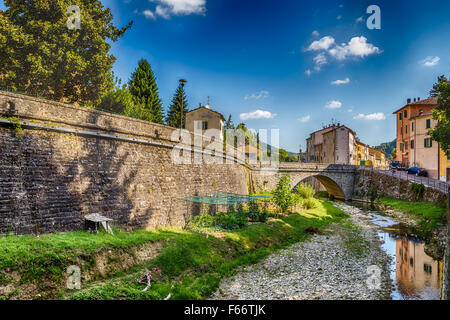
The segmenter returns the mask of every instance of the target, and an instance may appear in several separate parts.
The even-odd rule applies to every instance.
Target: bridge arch
[[[305,182],[308,178],[313,177],[320,181],[321,183],[326,189],[329,194],[334,196],[336,199],[340,199],[345,200],[348,198],[340,185],[340,184],[330,177],[325,175],[318,174],[316,175],[310,175],[306,177],[302,177],[300,180],[293,183],[293,189],[295,189],[300,183]]]

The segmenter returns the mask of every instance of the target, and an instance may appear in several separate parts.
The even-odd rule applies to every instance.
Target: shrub
[[[291,191],[290,178],[289,174],[284,174],[280,179],[277,186],[273,192],[274,198],[274,203],[280,208],[281,212],[286,213],[290,206],[294,206],[296,202],[296,198]]]
[[[260,210],[258,203],[255,201],[251,201],[249,204],[249,209],[247,213],[246,212],[246,217],[252,222],[265,222],[267,219],[267,211],[265,210]]]
[[[368,197],[369,195],[370,200],[373,201],[378,197],[378,191],[375,189],[370,189],[367,194]]]
[[[196,216],[189,222],[188,227],[189,228],[195,230],[201,229],[202,228],[206,228],[214,226],[214,217],[207,213],[203,213],[201,214]]]
[[[217,218],[217,226],[223,229],[230,230],[245,227],[248,223],[247,216],[243,213],[238,212],[226,213],[222,212],[218,212],[216,216]]]
[[[315,192],[314,188],[309,184],[307,183],[301,183],[297,185],[295,191],[297,196],[303,199],[310,198],[311,198],[314,196]]]
[[[413,183],[412,183],[410,188],[414,194],[415,200],[419,200],[422,199],[425,191],[425,187],[423,184]]]
[[[301,203],[304,208],[309,209],[316,208],[318,205],[318,200],[312,197],[308,197],[310,198],[303,199]]]

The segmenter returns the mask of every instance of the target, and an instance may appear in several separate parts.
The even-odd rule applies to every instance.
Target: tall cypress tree
[[[174,96],[170,107],[167,116],[166,121],[167,125],[177,128],[181,127],[180,126],[180,111],[182,106],[183,112],[183,120],[182,118],[183,127],[185,127],[186,114],[188,111],[188,106],[183,86],[180,83]]]
[[[136,118],[162,124],[164,116],[161,101],[158,94],[158,90],[155,77],[149,63],[144,59],[140,59],[137,69],[133,73],[129,82],[129,90],[133,97],[133,102],[137,108],[133,112]]]

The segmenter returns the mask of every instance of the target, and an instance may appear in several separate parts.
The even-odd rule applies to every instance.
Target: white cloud
[[[171,16],[178,15],[205,14],[206,10],[206,0],[148,0],[151,2],[158,3],[153,14],[156,16],[159,16],[165,19],[169,19]],[[149,9],[145,11],[150,11]]]
[[[300,122],[305,123],[309,121],[311,117],[309,116],[311,115],[307,115],[307,116],[302,117],[298,119]]]
[[[312,33],[312,35],[317,37],[321,34],[316,30],[314,30]]]
[[[363,36],[357,37],[353,37],[348,43],[336,44],[335,39],[330,36],[324,36],[319,40],[313,41],[305,51],[323,51],[317,55],[313,59],[315,66],[314,70],[319,71],[323,65],[328,63],[327,55],[338,60],[344,60],[353,57],[358,57],[362,58],[374,54],[379,54],[383,51],[372,44],[367,42],[367,38]]]
[[[346,79],[342,80],[336,80],[332,82],[331,83],[331,84],[336,85],[342,85],[350,83],[350,79],[347,77]]]
[[[358,115],[353,117],[353,119],[357,119],[372,120],[385,120],[386,118],[384,114],[385,113],[377,112],[379,113],[366,114],[368,115],[362,114],[358,114]]]
[[[423,60],[419,63],[423,64],[423,66],[430,67],[436,66],[439,62],[440,61],[440,57],[436,56],[437,57],[428,56]]]
[[[269,111],[259,110],[257,110],[252,112],[246,113],[241,113],[240,115],[240,119],[243,120],[262,119],[269,119],[274,118],[277,114],[272,113]]]
[[[307,69],[305,72],[305,74],[309,77],[311,74],[312,73],[310,69]]]
[[[342,18],[342,16],[340,14],[338,17],[337,15],[337,20],[341,20]]]
[[[325,106],[326,108],[331,109],[338,109],[342,107],[342,103],[340,101],[332,100],[334,101],[329,101]]]
[[[337,45],[333,48],[328,51],[330,55],[334,57],[339,60],[343,60],[351,56],[362,57],[368,56],[372,54],[376,54],[381,53],[381,50],[373,45],[374,44],[367,43],[367,38],[361,36],[359,37],[354,37],[346,44]]]
[[[352,109],[348,109],[348,110],[346,111],[350,113],[354,111]]]
[[[250,95],[246,95],[244,98],[245,100],[254,99],[258,100],[262,98],[266,98],[269,97],[269,92],[265,90],[261,90],[261,91]]]
[[[324,53],[320,53],[313,59],[315,64],[315,70],[318,71],[322,68],[320,67],[327,64],[327,59]]]
[[[145,10],[142,12],[145,17],[145,18],[150,19],[156,19],[156,17],[154,13],[150,10]]]
[[[335,45],[335,40],[334,38],[329,36],[325,36],[319,40],[317,40],[311,43],[311,44],[308,48],[309,51],[326,50],[328,50],[334,43]]]

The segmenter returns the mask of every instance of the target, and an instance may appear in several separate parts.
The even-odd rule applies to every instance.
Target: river
[[[394,285],[391,295],[393,300],[440,300],[440,289],[443,266],[442,262],[436,260],[425,253],[424,243],[418,238],[407,233],[407,226],[366,205],[353,203],[350,205],[355,206],[364,211],[372,217],[371,222],[379,227],[378,231],[378,235],[383,242],[381,246],[384,251],[392,258],[389,266],[391,279]]]

